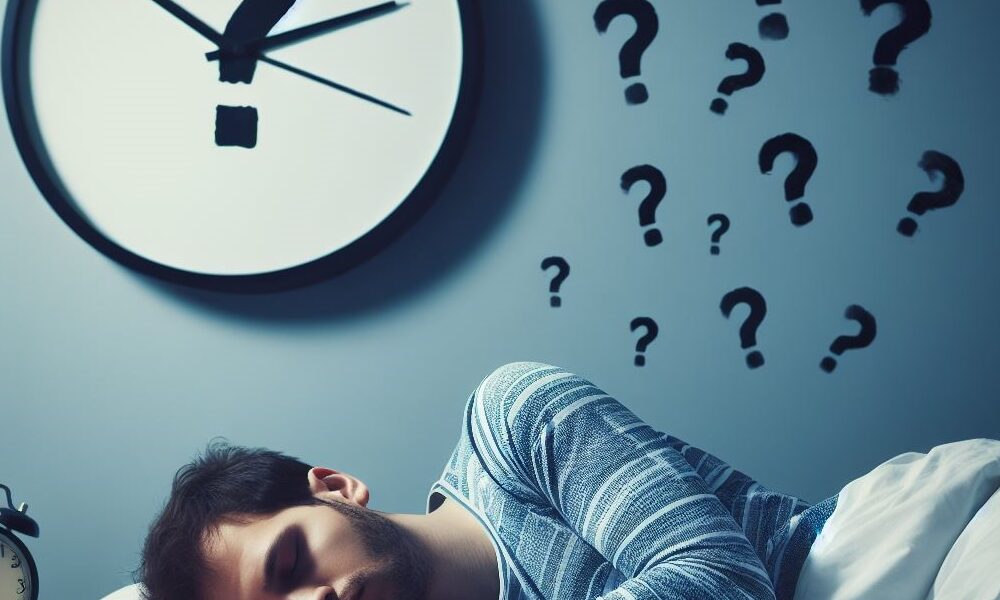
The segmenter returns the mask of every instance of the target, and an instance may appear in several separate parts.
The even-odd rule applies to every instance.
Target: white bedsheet
[[[102,598],[101,600],[143,600],[144,587],[140,584],[133,584],[122,588]]]
[[[1000,490],[998,490],[976,514],[966,527],[947,555],[939,571],[927,600],[1000,600]]]
[[[841,490],[836,508],[813,545],[801,571],[794,600],[850,600],[854,599],[945,600],[959,599],[994,600],[1000,587],[1000,500],[994,499],[1000,486],[1000,440],[975,439],[936,446],[927,453],[907,452],[884,462],[869,473],[849,483]]]

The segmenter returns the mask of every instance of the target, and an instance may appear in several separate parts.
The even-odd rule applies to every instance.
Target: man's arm
[[[473,410],[475,444],[516,478],[521,492],[552,506],[576,532],[628,578],[601,600],[728,599],[772,599],[775,595],[763,565],[732,516],[681,454],[669,445],[662,434],[648,426],[622,404],[585,379],[563,369],[542,363],[520,362],[503,365],[484,379],[476,389]]]

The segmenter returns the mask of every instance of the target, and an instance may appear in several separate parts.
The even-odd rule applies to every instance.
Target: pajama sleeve
[[[579,537],[587,542],[627,578],[618,587],[595,600],[740,599],[774,599],[774,592],[764,567],[737,523],[706,483],[676,449],[668,445],[664,434],[650,427],[623,405],[589,381],[562,368],[538,362],[514,362],[499,367],[482,380],[474,394],[472,416],[473,438],[485,457],[487,468],[525,501],[552,506]]]

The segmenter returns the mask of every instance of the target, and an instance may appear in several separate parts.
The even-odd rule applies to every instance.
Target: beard
[[[335,500],[322,500],[331,508],[344,516],[362,541],[369,555],[378,562],[379,566],[361,573],[357,578],[363,581],[349,581],[348,588],[356,590],[359,583],[374,577],[389,584],[397,590],[396,600],[426,600],[433,568],[426,551],[415,536],[384,516],[378,511]]]

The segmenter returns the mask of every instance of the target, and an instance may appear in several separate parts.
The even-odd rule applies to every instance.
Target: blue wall
[[[1000,4],[986,0],[932,1],[934,26],[900,55],[901,91],[889,98],[866,89],[875,43],[899,18],[890,6],[864,17],[857,2],[792,1],[764,9],[750,0],[655,1],[660,32],[643,56],[642,75],[651,97],[644,105],[627,106],[616,53],[634,29],[625,16],[599,36],[592,20],[597,2],[484,1],[486,56],[484,100],[466,154],[439,200],[411,230],[379,256],[334,280],[291,292],[250,298],[195,292],[147,280],[102,257],[64,225],[37,192],[6,128],[0,131],[0,268],[4,282],[0,301],[0,477],[41,525],[41,538],[28,542],[40,565],[43,599],[96,598],[129,582],[146,528],[164,500],[174,471],[216,434],[245,445],[265,446],[357,475],[370,484],[374,509],[417,513],[459,434],[461,407],[469,392],[493,367],[510,360],[549,361],[587,376],[655,426],[712,451],[771,486],[817,501],[894,454],[970,437],[999,437],[997,279],[1000,184],[994,23],[1000,21]],[[756,159],[765,140],[790,131],[813,143],[820,161],[805,193],[815,219],[801,228],[791,225],[782,186],[795,161],[782,154],[771,175],[761,175]],[[938,188],[916,164],[927,149],[943,152],[960,163],[967,185],[957,204],[919,216],[919,231],[909,239],[894,230],[913,194]],[[648,162],[663,171],[669,188],[655,215],[665,241],[654,248],[643,244],[637,209],[647,190],[640,182],[626,195],[618,185],[624,170]],[[747,369],[738,329],[749,312],[741,306],[726,320],[718,307],[724,293],[748,285],[765,296],[769,310],[756,335],[765,365]],[[745,68],[723,55],[734,40],[758,47],[768,68],[760,84],[733,94],[724,117],[708,110],[720,80]],[[817,366],[836,337],[858,331],[843,313],[848,304],[861,304],[877,318],[878,334],[871,347],[846,352],[830,375]],[[572,270],[561,286],[562,307],[549,307],[550,272],[539,268],[543,257],[564,256]],[[660,335],[645,349],[646,367],[632,365],[639,336],[628,325],[638,315],[656,319]],[[792,32],[786,40],[761,40],[756,24],[769,8],[786,14]],[[709,213],[724,212],[732,222],[718,256],[710,256]]]

